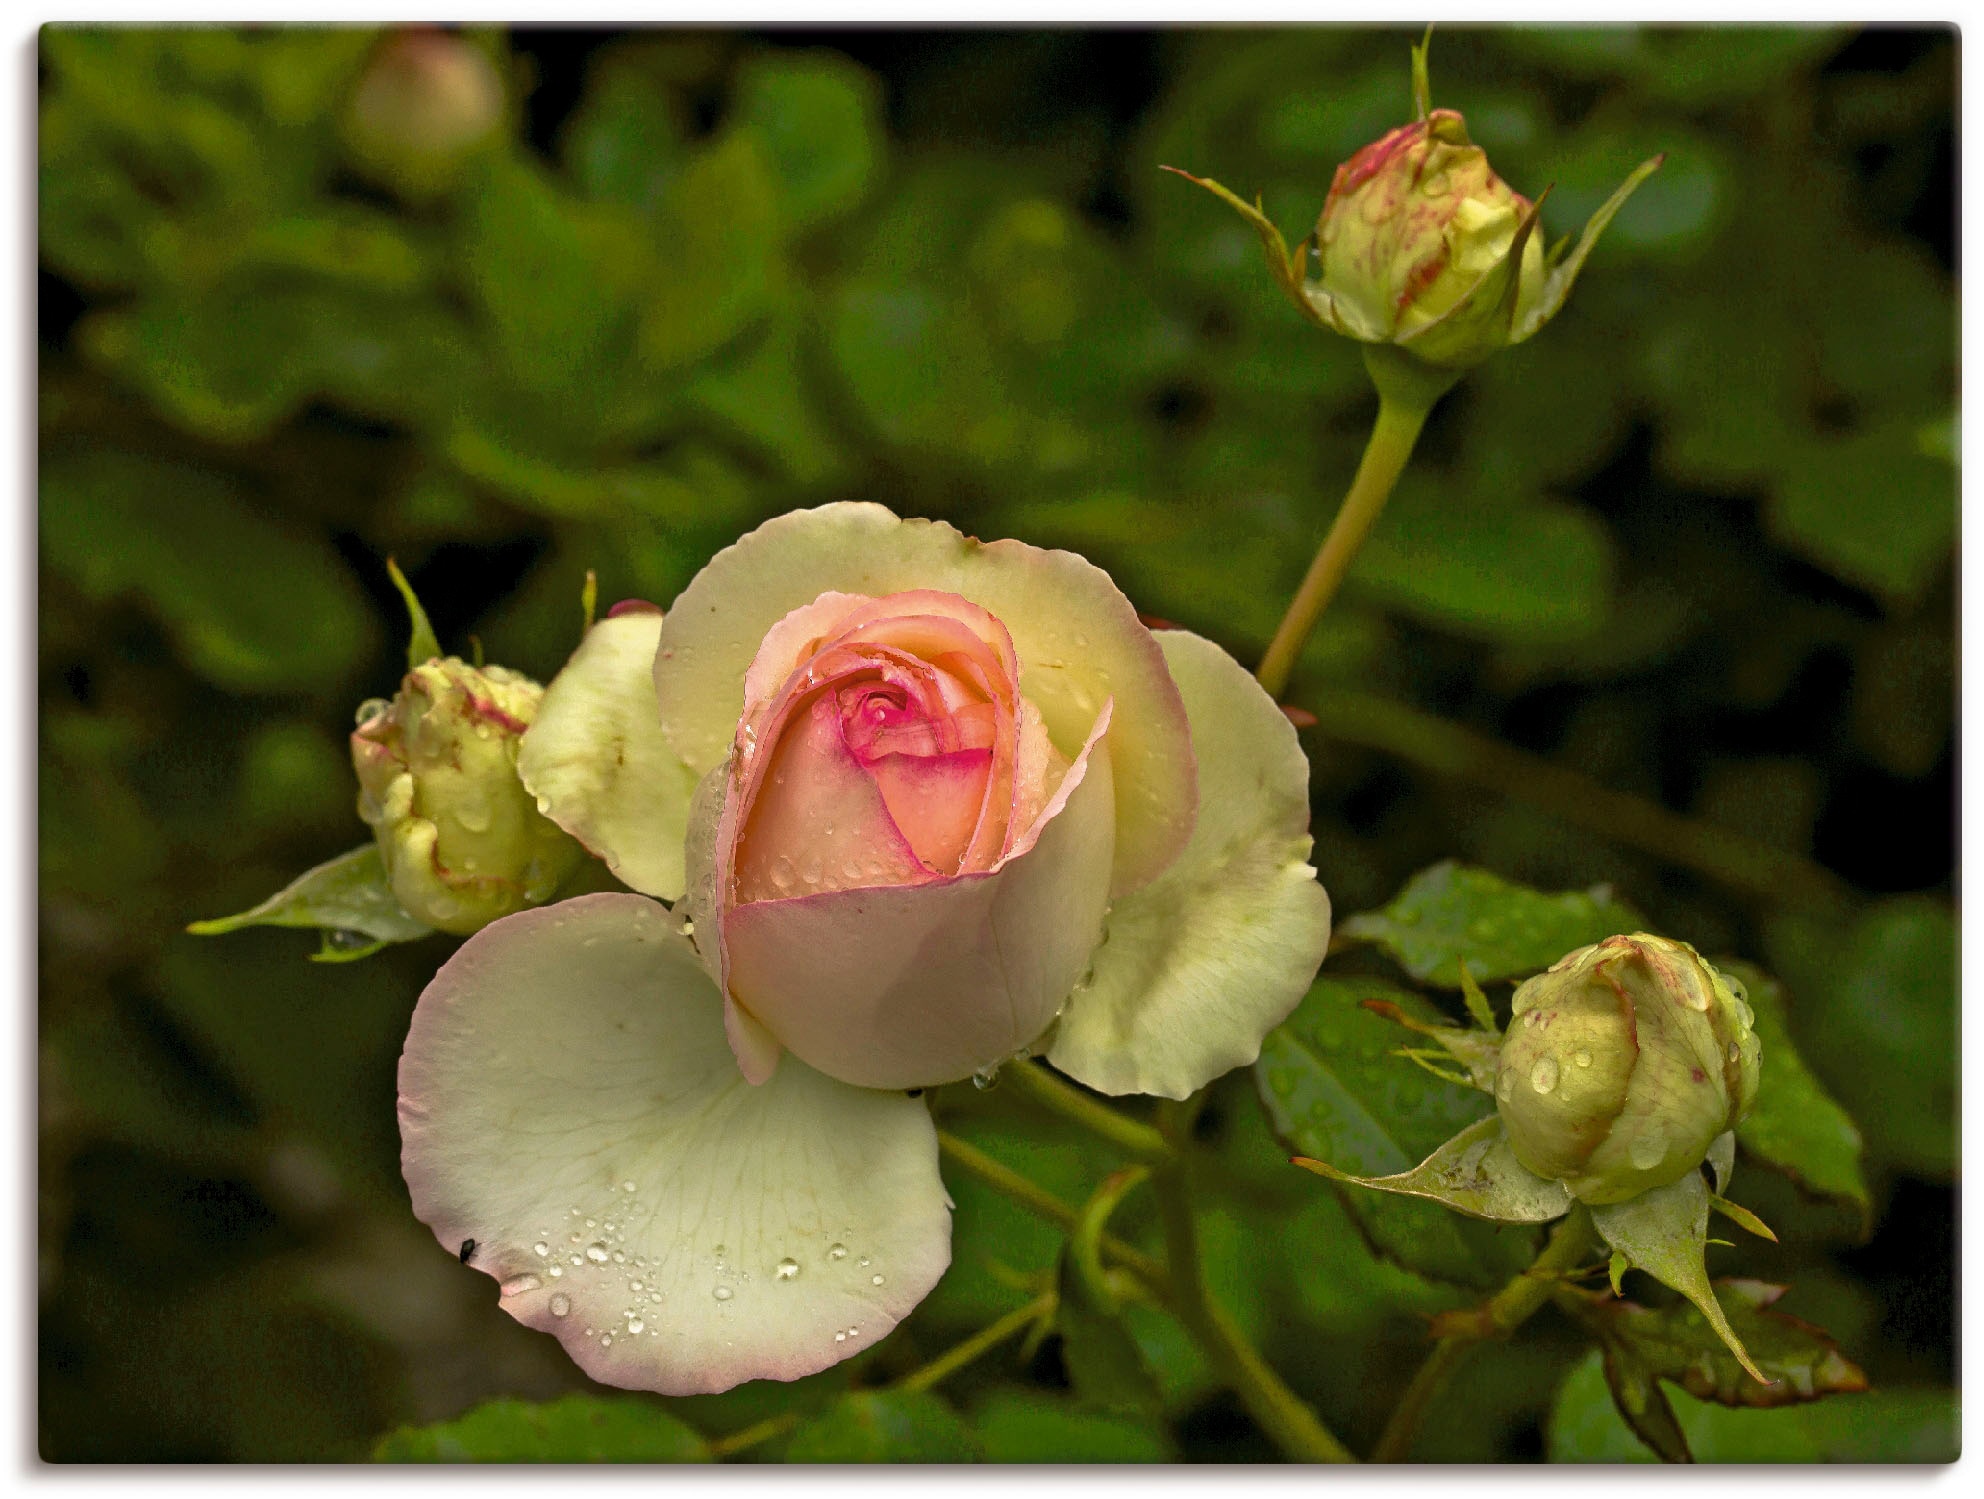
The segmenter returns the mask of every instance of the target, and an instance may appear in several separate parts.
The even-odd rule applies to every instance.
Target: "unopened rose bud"
[[[408,913],[442,931],[462,935],[549,897],[582,853],[578,844],[541,815],[516,773],[517,743],[534,718],[544,691],[536,682],[499,666],[474,668],[455,657],[436,657],[412,668],[392,702],[377,700],[363,707],[350,743],[360,784],[359,815],[374,828],[395,897]]]
[[[1756,1099],[1761,1057],[1751,1012],[1738,987],[1683,943],[1641,933],[1617,936],[1572,953],[1515,990],[1512,1019],[1500,1053],[1496,1089],[1500,1116],[1517,1159],[1532,1172],[1561,1181],[1574,1196],[1594,1206],[1621,1202],[1678,1179],[1701,1164],[1714,1140],[1735,1126]]]
[[[370,59],[351,98],[343,121],[345,141],[366,173],[410,198],[432,197],[451,186],[468,160],[494,139],[504,119],[506,104],[504,85],[486,54],[453,34],[431,30],[409,30],[389,38]]]
[[[1441,108],[1365,147],[1338,168],[1316,228],[1324,292],[1350,321],[1388,341],[1406,343],[1419,358],[1446,368],[1469,368],[1510,342],[1513,328],[1541,301],[1545,275],[1544,245],[1532,230],[1536,206],[1497,177],[1481,147],[1471,144],[1461,114]],[[1483,284],[1509,258],[1515,258],[1502,279]]]

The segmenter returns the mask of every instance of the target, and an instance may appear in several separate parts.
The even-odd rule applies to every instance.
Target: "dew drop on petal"
[[[533,1245],[533,1252],[540,1258],[547,1257],[551,1251],[548,1242],[543,1241],[539,1241]]]
[[[1513,1069],[1504,1069],[1500,1074],[1498,1082],[1497,1094],[1499,1098],[1505,1101],[1511,1099],[1513,1095],[1515,1078]]]
[[[562,1318],[568,1315],[570,1311],[570,1298],[561,1292],[552,1296],[549,1303],[549,1308],[553,1316]]]
[[[621,1184],[622,1190],[628,1193],[634,1193],[638,1191],[637,1183],[632,1180],[626,1180]]]
[[[602,1348],[611,1346],[613,1342],[613,1337],[609,1334],[605,1334],[600,1337],[599,1341]]]
[[[609,1251],[603,1243],[596,1241],[584,1249],[584,1257],[595,1263],[605,1263],[610,1257]]]
[[[871,1277],[871,1284],[875,1286],[882,1286],[885,1282],[884,1276],[880,1274],[876,1274]]]
[[[1530,1071],[1530,1082],[1533,1089],[1540,1094],[1547,1094],[1554,1090],[1558,1083],[1560,1072],[1559,1065],[1555,1058],[1546,1056],[1537,1060]]]
[[[637,1317],[632,1317],[626,1322],[627,1332],[632,1335],[637,1335],[645,1330],[645,1322]]]
[[[835,1334],[835,1340],[837,1343],[846,1341],[846,1333],[838,1330]]]
[[[788,1257],[778,1262],[775,1271],[775,1275],[778,1280],[790,1280],[796,1278],[800,1270],[799,1264],[795,1259]]]
[[[542,1280],[535,1274],[527,1273],[503,1282],[500,1288],[500,1295],[507,1297],[516,1295],[541,1288]]]
[[[734,1294],[730,1287],[719,1285],[713,1290],[714,1297],[717,1301],[722,1302],[731,1300]]]
[[[1739,1043],[1732,1041],[1729,1046],[1728,1051],[1728,1060],[1733,1063],[1740,1060],[1741,1049]]]
[[[1583,1068],[1589,1068],[1593,1062],[1591,1052],[1580,1050],[1574,1054],[1573,1060],[1576,1066]]]
[[[827,1257],[831,1260],[837,1261],[846,1258],[849,1251],[843,1243],[835,1243],[827,1250]]]
[[[1633,1138],[1629,1144],[1628,1153],[1632,1166],[1638,1170],[1649,1170],[1658,1165],[1667,1154],[1667,1140],[1664,1134],[1657,1130],[1650,1130]]]
[[[549,1268],[548,1273],[552,1278],[557,1278],[562,1277],[564,1270],[562,1266],[554,1265]]]

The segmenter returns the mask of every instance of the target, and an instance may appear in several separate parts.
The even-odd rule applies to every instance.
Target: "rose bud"
[[[433,197],[453,186],[466,162],[495,139],[508,109],[503,83],[486,53],[450,33],[420,29],[398,32],[384,41],[370,59],[352,94],[342,122],[344,138],[358,165],[382,184],[412,199]]]
[[[537,712],[544,688],[520,674],[498,666],[475,668],[454,657],[440,657],[411,668],[391,703],[376,699],[363,707],[350,743],[360,784],[359,814],[374,830],[394,896],[409,914],[441,931],[462,935],[549,897],[580,857],[580,846],[539,813],[515,772],[518,742]]]
[[[1417,118],[1364,147],[1338,167],[1314,232],[1291,253],[1278,227],[1263,212],[1214,180],[1167,168],[1214,193],[1246,218],[1262,242],[1271,274],[1295,306],[1311,321],[1370,346],[1366,358],[1382,387],[1403,379],[1437,393],[1500,348],[1529,339],[1560,310],[1597,239],[1634,190],[1662,163],[1659,156],[1640,165],[1589,220],[1574,249],[1545,254],[1538,221],[1539,205],[1508,187],[1489,166],[1485,152],[1470,141],[1460,112],[1431,108],[1424,45],[1412,49]],[[1380,370],[1379,347],[1411,355],[1396,370]],[[1321,280],[1309,280],[1311,249],[1321,261]]]
[[[1512,1019],[1500,1052],[1496,1083],[1499,1113],[1515,1156],[1528,1170],[1562,1182],[1574,1196],[1593,1206],[1617,1203],[1677,1180],[1703,1162],[1713,1141],[1740,1122],[1755,1099],[1760,1075],[1760,1051],[1750,1010],[1735,982],[1716,971],[1686,944],[1642,933],[1616,936],[1572,953],[1515,989]]]

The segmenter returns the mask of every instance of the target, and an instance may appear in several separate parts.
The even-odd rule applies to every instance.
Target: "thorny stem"
[[[1465,1325],[1440,1337],[1394,1409],[1369,1459],[1375,1463],[1405,1462],[1426,1410],[1467,1354],[1479,1341],[1507,1336],[1528,1319],[1559,1286],[1564,1276],[1581,1265],[1596,1239],[1588,1212],[1580,1204],[1556,1226],[1538,1257],[1491,1298],[1465,1317]]]
[[[1055,1297],[1048,1292],[994,1322],[907,1375],[882,1388],[893,1392],[912,1392],[927,1390],[1054,1311]],[[721,1460],[778,1437],[799,1423],[798,1412],[786,1412],[759,1422],[709,1444],[711,1455]]]
[[[1007,1065],[1000,1075],[1034,1103],[1064,1117],[1117,1146],[1137,1160],[1160,1162],[1170,1156],[1170,1149],[1160,1132],[1112,1109],[1065,1082],[1046,1067],[1022,1058]]]
[[[1451,382],[1381,378],[1379,362],[1372,362],[1372,372],[1380,386],[1380,405],[1372,433],[1344,501],[1276,631],[1255,675],[1269,695],[1279,701],[1302,649],[1321,614],[1337,592],[1357,552],[1383,510],[1412,453],[1420,431],[1438,396]]]
[[[1223,1378],[1265,1434],[1291,1459],[1306,1462],[1348,1463],[1357,1460],[1277,1374],[1223,1308],[1211,1298],[1204,1279],[1184,1158],[1176,1155],[1156,1173],[1154,1184],[1160,1203],[1173,1291],[1169,1304],[1210,1355]],[[1163,1105],[1160,1116],[1173,1147],[1182,1147],[1188,1139],[1192,1103]]]
[[[1796,855],[1594,782],[1581,774],[1457,724],[1371,693],[1333,690],[1309,703],[1320,731],[1337,740],[1381,751],[1432,772],[1484,787],[1624,845],[1634,847],[1738,891],[1817,909],[1837,909],[1850,899],[1845,888],[1829,871]]]

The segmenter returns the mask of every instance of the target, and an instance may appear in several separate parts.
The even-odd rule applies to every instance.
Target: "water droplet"
[[[988,1090],[996,1085],[1000,1069],[997,1063],[993,1065],[972,1073],[972,1081],[974,1088],[980,1091]]]
[[[837,1261],[845,1258],[849,1252],[843,1243],[835,1243],[827,1250],[827,1257],[831,1260]]]
[[[795,881],[795,871],[790,859],[782,855],[775,860],[771,873],[771,881],[776,888],[782,891],[791,889]]]
[[[1705,981],[1686,988],[1681,995],[1682,1001],[1687,1007],[1698,1012],[1705,1012],[1710,1009],[1712,1000],[1711,990]]]
[[[1560,1072],[1559,1065],[1555,1058],[1546,1056],[1538,1060],[1533,1066],[1530,1073],[1530,1084],[1538,1094],[1547,1094],[1554,1090],[1558,1083]]]
[[[548,1243],[544,1241],[539,1241],[533,1245],[533,1252],[540,1258],[547,1257],[550,1252],[550,1247]]]
[[[626,1256],[623,1251],[615,1250],[612,1254],[612,1260],[618,1264],[624,1264],[626,1261]]]
[[[663,1299],[662,1293],[658,1291],[653,1291],[648,1294],[648,1299],[651,1304],[660,1304]]]
[[[585,1248],[584,1253],[585,1258],[595,1263],[605,1263],[609,1258],[609,1252],[604,1244],[596,1241]]]
[[[626,1180],[621,1185],[623,1191],[631,1194],[637,1192],[638,1188],[637,1183],[632,1180]]]
[[[630,1317],[626,1323],[627,1332],[632,1335],[637,1335],[644,1331],[646,1326],[645,1322],[637,1317]]]
[[[581,1267],[585,1262],[584,1256],[579,1254],[570,1255],[569,1263],[574,1267]]]
[[[562,1293],[557,1293],[550,1298],[549,1307],[553,1316],[562,1318],[568,1315],[570,1311],[570,1302],[569,1297]]]
[[[799,1264],[795,1259],[788,1257],[779,1261],[774,1271],[776,1278],[780,1280],[790,1280],[796,1278],[800,1270]]]
[[[1514,1073],[1512,1069],[1505,1069],[1499,1074],[1497,1093],[1499,1098],[1506,1101],[1512,1098],[1514,1089]]]
[[[629,1282],[629,1291],[638,1292],[644,1290],[644,1282],[639,1280],[633,1280]]]
[[[570,1216],[575,1217],[580,1217],[582,1211],[579,1207],[575,1207],[570,1210]]]
[[[336,929],[328,932],[325,936],[326,945],[334,951],[347,952],[357,951],[373,945],[377,939],[363,932],[345,929]]]
[[[355,714],[355,722],[360,725],[389,711],[391,706],[388,700],[376,697],[365,700],[358,705]]]
[[[837,1343],[846,1341],[846,1333],[838,1330],[835,1334],[835,1340]]]
[[[587,1217],[583,1220],[586,1228],[594,1228],[598,1226],[597,1220],[592,1217]]]
[[[1573,1061],[1578,1068],[1589,1068],[1594,1061],[1591,1053],[1585,1050],[1579,1050],[1574,1054]]]
[[[542,1280],[535,1274],[527,1273],[504,1282],[500,1288],[500,1294],[506,1297],[520,1294],[541,1288]]]
[[[1732,1063],[1736,1063],[1740,1061],[1741,1049],[1739,1043],[1733,1041],[1729,1044],[1728,1051],[1728,1060]]]
[[[885,1282],[884,1276],[880,1274],[876,1274],[871,1277],[871,1284],[875,1286],[882,1286]]]
[[[1755,1019],[1754,1013],[1750,1006],[1739,998],[1737,1004],[1737,1012],[1740,1023],[1743,1029],[1747,1030],[1753,1027]]]
[[[714,1290],[714,1298],[721,1303],[732,1299],[734,1293],[729,1287],[719,1285]]]
[[[474,801],[465,803],[452,809],[455,819],[464,830],[477,834],[488,831],[492,821],[490,809],[485,801]]]
[[[602,1348],[610,1347],[614,1340],[610,1334],[604,1334],[598,1339]]]
[[[801,877],[806,885],[816,885],[820,883],[823,872],[821,862],[815,858],[809,860],[801,873]]]
[[[715,1259],[720,1263],[726,1258],[728,1251],[726,1244],[719,1243],[715,1247],[713,1251]]]
[[[1650,1130],[1633,1138],[1629,1144],[1628,1153],[1631,1164],[1637,1170],[1650,1170],[1659,1164],[1666,1156],[1668,1147],[1666,1136],[1660,1130]]]
[[[863,1256],[858,1259],[858,1266],[861,1268],[867,1268],[871,1262],[869,1257]]]

